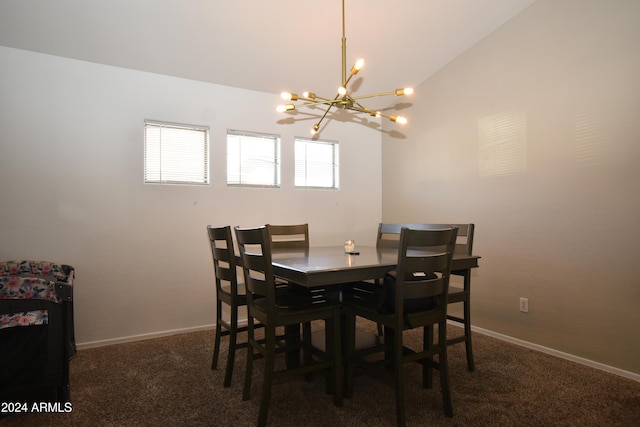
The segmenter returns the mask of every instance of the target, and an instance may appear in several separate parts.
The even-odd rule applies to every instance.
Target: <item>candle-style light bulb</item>
[[[351,74],[353,75],[357,74],[364,64],[364,59],[358,59],[354,65],[351,70]]]
[[[399,89],[396,89],[394,92],[396,96],[406,95],[410,95],[414,92],[413,88],[403,88]]]
[[[280,105],[276,108],[277,112],[283,113],[281,112],[291,111],[295,109],[295,105],[293,104],[287,104],[285,105]]]
[[[294,101],[298,100],[298,95],[294,93],[286,92],[281,92],[281,95],[282,99],[286,100],[290,100]]]

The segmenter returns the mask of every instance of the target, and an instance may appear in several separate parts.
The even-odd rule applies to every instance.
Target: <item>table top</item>
[[[324,286],[349,282],[381,278],[389,271],[395,269],[397,262],[397,250],[392,248],[380,248],[365,246],[357,246],[356,251],[360,254],[356,255],[345,254],[343,246],[331,246],[327,247],[311,247],[307,250],[278,250],[272,252],[272,262],[275,275],[308,287]],[[478,256],[454,255],[451,269],[455,271],[466,270],[478,267]]]

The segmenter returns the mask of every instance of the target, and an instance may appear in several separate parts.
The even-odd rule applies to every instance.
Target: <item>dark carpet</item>
[[[262,373],[262,360],[255,363],[252,399],[243,403],[241,397],[245,366],[245,350],[239,351],[231,389],[222,388],[226,343],[223,337],[223,351],[218,371],[210,369],[214,332],[204,331],[142,341],[81,350],[71,362],[71,387],[72,411],[68,413],[46,413],[14,415],[0,421],[1,426],[248,426],[256,425]],[[474,337],[475,372],[467,371],[463,344],[449,347],[451,386],[455,416],[451,419],[444,417],[437,373],[434,379],[434,388],[429,390],[421,388],[420,366],[406,366],[406,424],[415,426],[640,426],[640,383],[476,333]],[[324,377],[316,375],[309,383],[300,377],[282,380],[274,384],[268,424],[280,426],[395,426],[395,395],[392,381],[363,375],[357,376],[354,396],[340,408],[333,406],[331,396],[326,394]],[[407,334],[407,342],[418,346],[420,335],[412,332]],[[450,334],[460,333],[458,328],[450,327]]]

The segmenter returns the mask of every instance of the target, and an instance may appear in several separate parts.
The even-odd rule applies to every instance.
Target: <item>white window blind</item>
[[[339,188],[339,148],[337,142],[322,141],[300,138],[295,138],[295,187],[329,188],[334,189]]]
[[[263,186],[276,187],[280,186],[280,136],[274,135],[231,130],[227,130],[227,185]]]
[[[145,121],[144,152],[144,183],[177,184],[209,184],[209,127],[176,124],[150,121]]]

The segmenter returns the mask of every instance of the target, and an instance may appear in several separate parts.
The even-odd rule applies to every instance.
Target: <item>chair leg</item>
[[[247,332],[248,330],[247,343],[246,365],[245,374],[245,379],[243,391],[243,401],[249,400],[250,396],[251,389],[252,375],[254,348],[255,344],[254,333],[254,328],[253,319],[249,315],[248,321],[248,325]]]
[[[268,412],[271,395],[271,390],[274,370],[275,348],[275,332],[274,328],[266,327],[265,360],[263,384],[259,413],[258,426],[266,426],[267,422]]]
[[[341,328],[340,320],[341,316],[340,310],[336,309],[334,312],[333,319],[329,322],[332,329],[332,338],[333,346],[332,344],[333,367],[332,371],[333,373],[333,382],[334,404],[339,407],[343,406],[343,384],[344,374],[342,361]]]
[[[393,372],[394,368],[394,364],[393,361],[395,360],[394,345],[396,337],[396,332],[393,328],[385,327],[384,332],[385,341],[384,339],[385,363],[385,369],[390,372]]]
[[[441,348],[438,356],[439,372],[441,389],[444,407],[444,412],[447,417],[453,417],[453,411],[450,388],[449,377],[448,360],[446,338],[446,323],[444,322],[439,324],[439,333],[438,346]]]
[[[334,362],[334,368],[326,376],[325,386],[326,388],[326,393],[335,395],[336,388],[335,373],[335,361],[334,357],[336,349],[334,340],[335,334],[333,327],[334,322],[329,319],[324,319],[325,339],[325,352],[323,356],[324,359],[331,357]],[[309,380],[312,378],[313,373],[309,373],[304,376]],[[305,364],[309,364],[312,360],[305,360]]]
[[[377,325],[377,335],[380,337],[384,336],[383,327],[383,325],[382,324],[378,322]],[[376,279],[376,284],[380,287],[384,286],[383,285],[383,280],[381,279]]]
[[[403,365],[403,354],[402,331],[395,331],[394,337],[393,348],[394,359],[393,362],[394,368],[396,403],[396,407],[397,427],[404,427],[406,423],[404,399],[404,388]]]
[[[299,350],[301,341],[300,332],[300,324],[295,324],[293,325],[288,325],[284,327],[285,331],[285,338],[286,346],[291,348],[285,352],[286,364],[287,368],[294,368],[300,366],[300,354]]]
[[[472,343],[470,315],[470,303],[469,298],[463,302],[464,319],[465,343],[467,362],[467,366],[469,371],[475,371],[472,348]]]
[[[433,355],[422,363],[422,387],[427,388],[433,388]],[[430,350],[433,346],[433,325],[428,325],[423,328],[422,346],[422,350],[425,351]]]
[[[311,364],[312,360],[311,324],[311,322],[304,322],[303,325],[302,339],[303,347],[303,364],[307,365]],[[309,372],[310,373],[305,374],[305,380],[309,382],[313,380],[313,373]]]
[[[476,368],[473,362],[473,351],[471,345],[471,324],[468,319],[469,319],[469,315],[465,313],[464,331],[465,329],[464,335],[465,334],[464,344],[467,352],[467,369],[470,371],[475,371]],[[465,303],[466,306],[469,303]]]
[[[229,332],[229,338],[228,342],[229,344],[227,361],[225,375],[223,385],[225,387],[230,387],[231,383],[234,366],[235,359],[235,355],[237,343],[237,315],[235,320],[232,319],[231,329]]]
[[[238,307],[235,305],[231,305],[230,319],[230,323],[231,327],[229,331],[229,345],[227,363],[224,381],[224,387],[230,387],[231,385],[232,376],[235,362],[235,354],[237,349],[238,325]]]
[[[470,270],[465,270],[463,276],[464,284],[463,286],[466,293],[463,303],[463,314],[464,338],[468,372],[469,371],[475,371],[472,347],[471,316],[470,310],[471,306],[470,300],[471,274]]]
[[[344,393],[345,397],[350,398],[353,396],[354,380],[354,367],[355,347],[355,315],[348,312],[344,314],[343,320],[344,322],[345,338],[344,342],[345,348],[345,357],[344,364],[345,370]]]
[[[221,323],[221,303],[218,301],[217,306],[215,334],[214,351],[212,361],[211,369],[213,370],[217,369],[217,366],[219,357],[221,334],[222,330]]]

